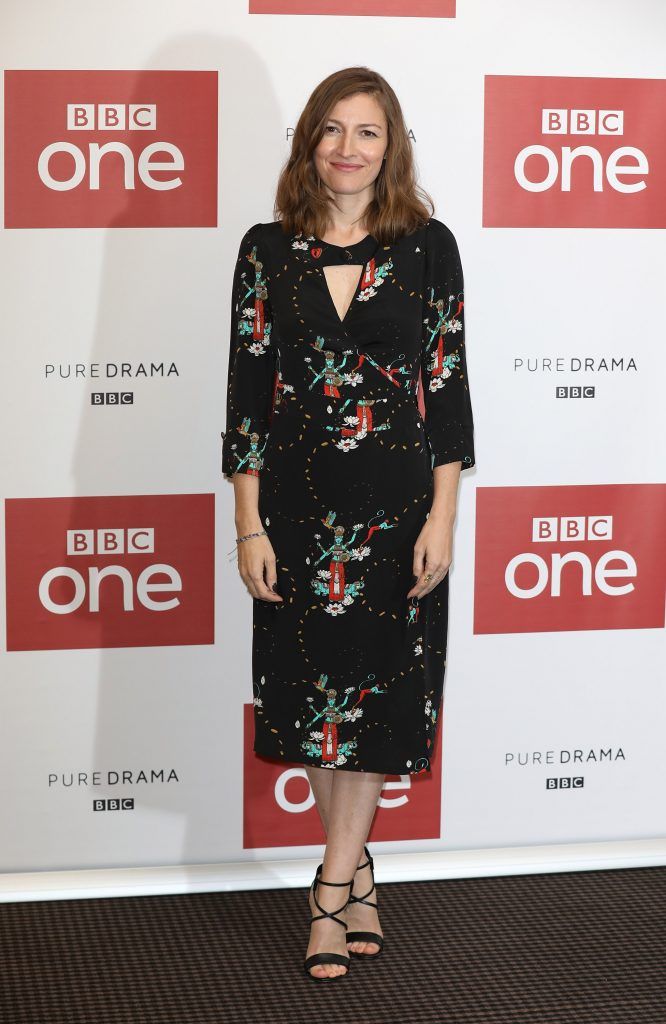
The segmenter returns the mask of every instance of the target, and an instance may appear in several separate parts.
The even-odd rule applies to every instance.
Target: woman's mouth
[[[332,162],[332,166],[339,170],[346,171],[352,171],[356,170],[361,169],[361,165],[346,164],[344,163]]]

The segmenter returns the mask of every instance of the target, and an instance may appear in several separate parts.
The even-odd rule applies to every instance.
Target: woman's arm
[[[232,284],[231,327],[227,389],[226,429],[223,433],[222,470],[225,477],[234,483],[235,524],[238,537],[261,531],[263,527],[258,510],[259,490],[264,450],[269,436],[276,368],[275,351],[272,341],[273,317],[268,291],[268,274],[261,247],[261,224],[256,224],[245,233],[240,245]],[[283,600],[274,590],[277,586],[276,558],[268,536],[250,538],[237,544],[239,573],[252,597],[275,602]]]
[[[458,488],[461,470],[475,465],[473,420],[466,361],[463,270],[455,237],[442,222],[432,219],[428,226],[428,247],[426,262],[424,308],[428,314],[424,321],[421,349],[421,370],[424,393],[425,419],[424,423],[433,469],[434,496],[430,512],[414,548],[413,572],[416,582],[406,596],[421,598],[441,582],[452,562],[452,548]]]

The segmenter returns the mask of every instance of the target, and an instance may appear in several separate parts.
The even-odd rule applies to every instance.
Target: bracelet
[[[232,557],[235,550],[236,551],[238,544],[243,542],[250,538],[262,536],[268,534],[264,528],[262,531],[251,533],[243,536],[236,539],[237,542],[234,548],[232,548],[230,552],[226,553]],[[233,558],[228,559],[233,561]]]
[[[259,536],[266,535],[266,531],[264,528],[262,531],[248,534],[237,538],[237,543],[241,543],[250,538]]]

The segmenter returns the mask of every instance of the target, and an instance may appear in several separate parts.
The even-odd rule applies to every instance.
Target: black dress
[[[456,240],[447,225],[433,218],[424,226],[383,247],[371,234],[346,249],[311,236],[285,235],[280,222],[254,224],[243,237],[233,280],[232,323],[222,468],[225,477],[239,471],[259,476],[259,512],[276,556],[280,604],[253,598],[254,751],[263,756],[322,767],[397,774],[429,770],[443,689],[447,647],[448,575],[420,601],[406,596],[413,584],[413,548],[432,503],[434,466],[460,460],[463,469],[474,465],[473,424],[464,345],[463,276]],[[322,268],[333,263],[363,266],[353,299],[342,321],[337,313]],[[425,423],[417,403],[419,369],[422,373]]]

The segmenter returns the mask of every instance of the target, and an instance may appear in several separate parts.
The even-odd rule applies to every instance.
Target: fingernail
[[[272,585],[272,590],[275,592],[277,592],[278,587],[277,586],[277,582],[274,582]]]

